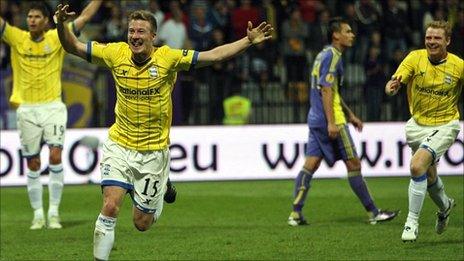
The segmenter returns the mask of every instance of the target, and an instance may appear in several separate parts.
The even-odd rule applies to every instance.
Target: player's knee
[[[420,176],[426,172],[426,168],[423,165],[416,161],[411,161],[410,166],[410,172],[412,176]]]
[[[102,213],[106,216],[116,217],[118,215],[119,211],[119,207],[117,203],[112,201],[106,200],[105,201],[103,207]]]
[[[39,170],[41,166],[41,162],[39,157],[35,157],[27,160],[27,165],[29,170],[33,171],[37,171]]]
[[[61,163],[61,152],[59,151],[55,151],[51,153],[50,154],[50,158],[49,156],[50,164],[56,165]]]
[[[153,223],[153,216],[149,216],[149,217],[144,216],[142,217],[134,217],[133,221],[134,225],[137,229],[138,230],[142,232],[149,230]]]
[[[321,164],[321,160],[316,159],[309,157],[305,160],[304,166],[303,168],[308,171],[312,173],[316,172],[320,165]]]

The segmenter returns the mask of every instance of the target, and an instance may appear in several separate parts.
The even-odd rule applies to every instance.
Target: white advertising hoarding
[[[304,155],[308,132],[307,126],[303,124],[296,125],[267,125],[228,127],[173,127],[171,131],[171,172],[170,176],[173,181],[233,180],[260,179],[285,179],[294,178],[304,163]],[[362,172],[364,176],[408,176],[411,153],[405,141],[404,132],[404,123],[365,123],[362,134],[350,129],[359,155],[362,160]],[[107,137],[107,129],[71,129],[66,132],[66,137],[63,154],[63,161],[65,172],[65,183],[72,184],[98,183],[100,179],[99,164],[102,157],[100,148],[93,151],[80,143],[81,139],[89,136],[98,138],[103,143]],[[0,186],[26,185],[26,162],[21,156],[18,131],[1,131],[0,136]],[[441,159],[438,166],[439,173],[450,175],[464,175],[464,156],[463,131],[461,127],[461,132],[453,145]],[[323,178],[330,177],[346,177],[346,171],[344,163],[340,161],[332,167],[322,163],[315,177]],[[45,146],[41,156],[43,174],[41,180],[47,181],[48,150]]]

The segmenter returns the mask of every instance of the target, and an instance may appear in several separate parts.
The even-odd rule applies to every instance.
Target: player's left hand
[[[352,115],[349,120],[353,125],[358,132],[361,132],[363,128],[363,123],[359,118],[354,115]]]
[[[57,21],[65,22],[67,20],[72,17],[76,15],[76,13],[74,12],[68,12],[69,5],[65,5],[59,4],[55,13],[54,17],[56,17]]]
[[[258,27],[254,28],[251,22],[252,21],[248,21],[247,36],[249,40],[252,44],[258,44],[266,40],[268,40],[272,38],[272,31],[274,30],[272,26],[266,22],[262,22]]]

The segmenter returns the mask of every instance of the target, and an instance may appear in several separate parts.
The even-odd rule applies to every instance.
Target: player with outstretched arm
[[[249,21],[246,36],[234,42],[220,46],[208,51],[200,52],[192,50],[178,50],[163,46],[158,48],[152,45],[156,37],[157,22],[150,12],[142,10],[131,13],[128,18],[128,36],[127,42],[103,44],[95,42],[82,43],[62,24],[72,13],[68,12],[68,6],[59,5],[57,11],[59,38],[66,51],[94,63],[109,67],[115,80],[117,93],[117,102],[115,107],[116,121],[109,130],[109,138],[103,146],[103,157],[101,167],[103,194],[103,206],[95,224],[94,237],[94,257],[98,260],[108,260],[114,242],[116,222],[125,193],[130,193],[133,201],[133,221],[136,228],[141,231],[148,230],[160,217],[163,206],[163,200],[170,167],[169,136],[172,117],[172,104],[171,95],[176,79],[176,73],[181,70],[189,70],[210,65],[234,57],[248,48],[271,38],[272,27],[265,22],[254,28]]]

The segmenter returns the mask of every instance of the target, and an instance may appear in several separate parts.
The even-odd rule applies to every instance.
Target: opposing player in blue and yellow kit
[[[103,206],[96,222],[94,234],[94,258],[107,261],[113,244],[116,221],[125,194],[129,191],[133,200],[133,220],[137,230],[146,231],[160,217],[163,206],[163,200],[170,167],[169,136],[172,117],[172,104],[171,95],[178,71],[206,66],[229,59],[250,47],[271,38],[272,27],[264,22],[254,29],[249,21],[246,37],[232,43],[223,45],[211,50],[202,52],[171,49],[167,46],[157,48],[153,46],[157,27],[156,21],[149,11],[135,11],[128,18],[128,42],[101,44],[95,42],[81,43],[62,23],[71,13],[66,12],[68,7],[59,5],[57,12],[59,36],[65,50],[91,62],[105,66],[111,70],[116,83],[117,101],[115,109],[116,121],[110,129],[108,141],[104,144],[101,168],[103,193]]]
[[[446,152],[455,141],[460,130],[459,119],[458,100],[461,94],[464,82],[464,60],[446,50],[451,40],[451,30],[449,24],[444,21],[434,21],[427,26],[425,37],[425,49],[412,51],[401,63],[392,78],[386,85],[385,90],[388,95],[395,95],[401,86],[406,86],[410,112],[412,116],[406,125],[406,137],[413,154],[410,165],[411,178],[408,191],[409,203],[409,211],[402,235],[402,241],[415,241],[418,235],[419,217],[427,190],[434,203],[439,207],[435,228],[437,234],[442,234],[447,228],[451,211],[455,205],[455,201],[446,195],[443,184],[437,173],[436,164],[441,156]]]
[[[28,171],[27,176],[27,189],[31,205],[34,210],[34,217],[30,229],[41,229],[46,225],[42,200],[43,187],[40,180],[40,153],[43,141],[47,144],[50,150],[49,165],[49,205],[47,227],[53,229],[58,229],[62,227],[59,220],[59,208],[63,187],[63,170],[61,156],[67,118],[67,110],[61,99],[61,72],[65,52],[60,44],[56,28],[48,31],[49,21],[49,11],[43,3],[31,1],[27,16],[27,24],[29,31],[22,30],[7,23],[0,16],[0,37],[11,47],[11,62],[13,73],[13,89],[10,101],[13,105],[18,106],[17,113],[17,122],[22,149],[22,154],[27,160]],[[100,0],[91,2],[73,22],[68,24],[75,31],[82,29],[95,13],[101,4]]]
[[[347,106],[340,95],[340,91],[343,81],[342,51],[352,46],[355,37],[348,22],[340,18],[334,18],[329,22],[328,39],[332,40],[330,45],[324,48],[317,56],[314,62],[311,74],[310,108],[308,116],[309,135],[305,162],[295,181],[293,209],[288,219],[288,224],[293,226],[308,224],[302,213],[303,208],[313,175],[317,170],[323,159],[331,166],[338,160],[344,160],[348,173],[348,179],[350,186],[361,202],[368,213],[369,223],[373,224],[393,219],[397,215],[397,211],[383,211],[377,208],[372,198],[361,174],[361,164],[356,152],[348,127],[347,122],[351,122],[358,131],[362,131],[363,123]]]

